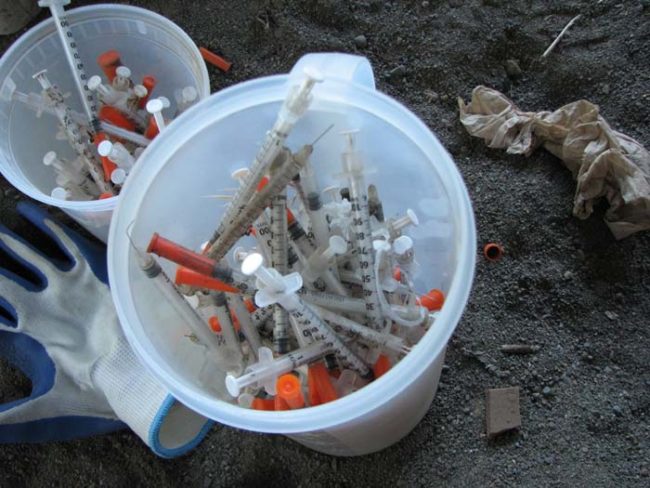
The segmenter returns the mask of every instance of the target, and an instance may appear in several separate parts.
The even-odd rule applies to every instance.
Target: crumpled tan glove
[[[580,100],[566,105],[555,111],[527,112],[522,111],[502,93],[484,86],[478,86],[473,90],[471,103],[467,105],[459,97],[460,120],[471,135],[483,138],[489,147],[506,148],[508,153],[528,155],[540,145],[562,160],[577,181],[573,213],[578,218],[585,219],[591,215],[595,202],[602,197],[606,197],[610,205],[604,220],[616,238],[621,239],[639,231],[650,229],[650,153],[634,139],[612,129],[600,114],[597,106],[585,100]]]

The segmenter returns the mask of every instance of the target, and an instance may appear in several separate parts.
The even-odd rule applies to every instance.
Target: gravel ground
[[[648,105],[650,98],[650,1],[575,0],[536,2],[529,0],[369,1],[350,3],[340,0],[307,0],[171,2],[150,0],[136,3],[173,19],[198,43],[221,53],[235,64],[227,76],[210,68],[214,91],[253,77],[286,72],[304,52],[333,50],[367,55],[376,70],[379,89],[404,103],[427,123],[453,155],[465,179],[474,204],[479,232],[477,275],[468,308],[450,344],[438,394],[425,418],[407,438],[385,451],[367,457],[338,459],[312,452],[283,437],[260,435],[217,426],[194,453],[173,461],[158,460],[134,435],[126,432],[67,443],[0,447],[0,486],[48,485],[175,486],[182,483],[193,486],[434,486],[513,485],[536,486],[647,486],[650,482],[648,409],[650,402],[648,319],[650,312],[650,234],[644,233],[616,243],[602,220],[604,206],[585,222],[571,216],[574,185],[570,175],[555,158],[540,150],[528,159],[485,148],[481,140],[469,138],[458,121],[456,96],[468,97],[475,84],[486,84],[505,92],[524,109],[553,109],[582,97],[597,103],[613,127],[649,146]],[[520,386],[522,429],[490,442],[484,436],[485,388]],[[12,229],[25,232],[14,210],[19,195],[2,179],[0,197],[2,221]],[[0,382],[0,400],[29,392],[29,383],[4,365]],[[578,12],[583,15],[544,63],[538,57],[562,28]],[[479,256],[479,248],[487,241],[499,241],[505,248],[504,260],[491,264]],[[537,354],[506,357],[498,346],[518,342],[541,346]],[[4,49],[14,38],[1,39]]]

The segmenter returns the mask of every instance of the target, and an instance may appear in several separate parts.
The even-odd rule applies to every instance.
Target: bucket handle
[[[354,83],[372,89],[376,89],[374,76],[372,68],[367,58],[355,55],[339,53],[311,53],[303,56],[297,61],[289,74],[290,79],[298,77],[302,79],[304,70],[307,67],[314,68],[321,72],[325,79],[335,79],[341,81]]]

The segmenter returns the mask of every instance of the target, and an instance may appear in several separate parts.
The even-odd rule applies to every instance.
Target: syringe
[[[254,275],[257,277],[258,291],[255,296],[255,300],[258,306],[264,306],[274,303],[278,303],[296,319],[302,334],[306,336],[310,336],[316,341],[323,341],[345,366],[357,371],[363,377],[372,377],[372,370],[344,344],[336,334],[296,293],[302,286],[302,279],[299,273],[292,273],[282,277],[275,269],[263,267],[263,258],[260,254],[254,253],[246,257],[242,265],[242,273],[248,276]]]
[[[385,348],[399,354],[404,354],[409,353],[410,349],[402,338],[388,333],[380,333],[370,328],[360,324],[348,318],[335,313],[322,307],[312,305],[311,307],[326,321],[331,324],[334,331],[341,335],[345,335],[348,340],[358,339],[369,346],[377,348]]]
[[[220,349],[219,338],[209,330],[207,324],[205,324],[174,285],[153,256],[148,253],[143,253],[133,244],[136,253],[139,266],[148,278],[152,279],[155,285],[164,296],[166,301],[178,312],[182,320],[196,336],[202,344],[206,345],[213,353]]]
[[[243,371],[243,355],[239,338],[232,321],[231,315],[224,292],[217,292],[213,291],[208,294],[215,307],[215,313],[218,321],[221,327],[221,332],[229,348],[232,352],[234,361]]]
[[[243,375],[237,377],[231,374],[226,375],[225,383],[228,393],[234,397],[239,396],[242,390],[248,386],[263,387],[268,394],[276,395],[276,381],[278,376],[290,372],[303,365],[308,364],[320,358],[328,352],[328,346],[322,342],[316,342],[304,348],[298,349],[274,360],[272,350],[265,347],[260,348],[258,362],[247,367]]]
[[[239,280],[239,273],[235,273],[228,265],[220,264],[204,255],[196,253],[176,243],[161,236],[157,233],[154,233],[147,249],[147,253],[152,253],[185,267],[207,276],[211,276],[236,287],[244,293],[248,292],[251,287],[243,280]]]
[[[76,186],[84,193],[91,197],[98,197],[99,193],[96,186],[87,177],[87,172],[83,166],[83,163],[78,159],[73,162],[70,162],[59,159],[54,151],[49,151],[43,156],[43,165],[53,167],[57,173],[57,183],[59,183],[59,178]],[[65,183],[61,182],[61,186],[67,186]]]
[[[347,296],[349,293],[336,277],[329,265],[331,260],[336,256],[345,253],[347,249],[347,242],[341,236],[330,236],[325,247],[321,247],[311,254],[304,262],[304,268],[301,272],[308,280],[314,281],[321,277],[329,290],[337,294]]]
[[[46,70],[42,70],[33,75],[43,89],[45,102],[54,108],[56,115],[60,122],[71,145],[83,160],[93,180],[98,187],[101,193],[108,193],[113,194],[112,186],[105,181],[101,164],[96,158],[89,148],[89,142],[82,134],[80,126],[75,122],[71,116],[69,107],[65,104],[63,96],[59,90],[51,84],[50,80],[46,77]]]
[[[91,126],[90,129],[93,134],[100,131],[99,119],[97,114],[98,110],[92,93],[87,86],[87,77],[82,60],[77,49],[77,44],[73,36],[67,19],[64,11],[63,6],[69,4],[71,0],[39,0],[38,6],[49,8],[62,44],[67,61],[72,71],[77,90],[82,102],[83,107]],[[107,191],[102,189],[102,192]]]
[[[262,346],[262,342],[258,331],[245,304],[240,294],[228,294],[227,297],[228,303],[238,320],[240,325],[241,331],[248,342],[253,355],[257,358],[258,356],[258,351]]]
[[[260,215],[269,204],[274,196],[284,189],[293,176],[300,170],[313,150],[312,145],[306,145],[295,155],[284,149],[272,164],[270,169],[271,173],[269,182],[258,192],[253,196],[248,204],[223,231],[213,243],[206,254],[211,258],[217,261],[221,260],[229,250],[248,230],[251,225]]]
[[[272,265],[282,276],[288,272],[287,218],[286,189],[283,189],[279,194],[273,197],[271,205],[271,239],[272,247],[271,249]],[[273,342],[275,352],[279,354],[285,354],[289,349],[289,320],[287,312],[280,305],[276,304],[274,310],[273,318],[274,318]]]
[[[226,210],[221,221],[210,242],[211,245],[220,237],[239,213],[248,206],[260,180],[269,167],[281,153],[285,141],[293,127],[301,116],[305,113],[311,101],[311,92],[315,83],[323,80],[322,75],[316,71],[305,69],[305,77],[301,83],[291,88],[279,112],[276,120],[272,128],[267,134],[251,165],[249,173],[245,180],[243,186],[234,194],[232,203]]]
[[[114,163],[128,173],[132,169],[135,164],[135,159],[126,148],[118,142],[113,143],[107,140],[103,140],[97,147],[99,155],[103,157],[107,157]]]
[[[363,172],[363,162],[359,153],[355,150],[353,135],[356,131],[350,131],[344,134],[347,138],[347,150],[342,154],[343,170],[349,182],[350,200],[352,212],[352,240],[356,244],[358,261],[357,266],[362,276],[363,297],[366,305],[366,316],[368,326],[381,332],[385,330],[387,324],[383,317],[380,306],[377,285],[377,278],[375,274],[374,257],[372,241],[372,231],[369,218],[367,189]]]

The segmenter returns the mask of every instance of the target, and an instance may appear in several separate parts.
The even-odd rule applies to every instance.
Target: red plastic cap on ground
[[[105,192],[105,193],[100,194],[98,198],[100,200],[111,198],[116,195],[114,195],[109,192]]]
[[[97,63],[102,70],[106,76],[109,82],[112,82],[116,74],[116,68],[122,65],[121,60],[120,53],[115,50],[108,50],[101,54],[97,58]]]
[[[199,50],[204,60],[209,63],[215,66],[225,72],[229,70],[232,65],[232,63],[223,58],[204,47],[200,47]]]
[[[497,243],[492,242],[485,245],[483,251],[484,256],[488,261],[495,262],[499,260],[503,257],[504,249],[501,245]]]
[[[305,404],[304,396],[303,395],[299,378],[292,374],[286,374],[279,377],[276,383],[277,397],[279,397],[286,402],[288,406],[292,409],[302,408]]]

